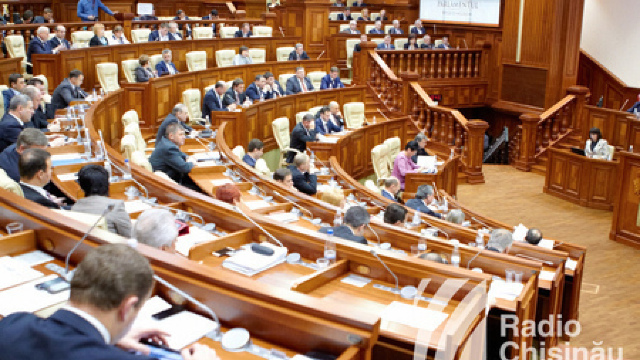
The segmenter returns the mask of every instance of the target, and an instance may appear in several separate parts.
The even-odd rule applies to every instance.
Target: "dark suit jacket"
[[[627,110],[627,112],[632,113],[634,113],[635,108],[636,109],[640,112],[640,101],[637,101],[632,107]],[[6,103],[5,101],[5,105],[6,107]]]
[[[382,189],[381,194],[384,197],[388,199],[393,201],[397,201],[393,194],[390,193],[384,189]]]
[[[384,21],[388,21],[388,17],[386,16],[383,17],[385,18],[382,18],[379,16],[375,19],[376,21],[380,20]]]
[[[303,90],[298,79],[296,76],[292,76],[287,80],[286,87],[286,93],[287,95],[291,95],[299,93]],[[308,77],[304,77],[305,85],[307,87],[307,91],[309,91],[314,90],[313,85]]]
[[[168,67],[164,61],[160,61],[160,62],[156,64],[156,69],[158,76],[158,77],[169,74],[169,70]],[[178,69],[172,61],[169,66],[173,66],[174,69],[176,74],[180,72],[176,70]]]
[[[423,44],[425,43],[421,44],[420,48],[423,49],[434,49],[434,45],[432,44]]]
[[[69,42],[65,39],[64,38],[62,42],[57,38],[59,37],[55,36],[49,40],[49,43],[52,49],[57,47],[62,43],[64,43],[68,50],[71,47]]]
[[[16,142],[19,135],[22,130],[24,130],[24,126],[20,124],[16,118],[8,113],[5,113],[0,122],[0,151],[4,151],[3,150]]]
[[[440,214],[434,212],[430,209],[424,204],[423,200],[413,198],[415,199],[413,199],[408,200],[405,204],[406,206],[412,209],[420,211],[421,213],[429,215],[437,218],[441,218]]]
[[[155,76],[150,68],[148,72],[145,68],[141,67],[143,66],[137,66],[135,70],[135,78],[136,82],[145,82],[149,81],[150,78],[154,78]]]
[[[205,95],[203,100],[202,107],[202,117],[210,115],[211,111],[228,111],[228,108],[224,106],[222,100],[215,91],[215,89],[210,89]]]
[[[288,60],[293,61],[294,61],[298,60],[297,54],[295,50],[290,53]],[[302,55],[300,55],[300,59],[299,60],[308,60],[310,59],[306,52],[307,51],[303,51]]]
[[[345,15],[341,13],[339,13],[337,19],[340,21],[349,21],[354,20],[351,14],[345,17]]]
[[[253,101],[257,101],[260,99],[259,90],[255,83],[252,83],[247,87],[245,91],[245,95],[251,99]],[[264,92],[263,90],[262,94],[264,100],[269,99],[273,96],[272,95],[271,92]]]
[[[336,77],[336,79],[331,79],[330,75],[328,74],[321,79],[321,84],[320,89],[339,88],[344,88],[344,85],[341,81],[339,77]]]
[[[186,161],[187,155],[181,151],[178,146],[163,136],[156,144],[155,148],[152,154],[149,158],[149,161],[152,166],[153,171],[161,171],[168,175],[170,178],[179,183],[188,182],[188,173],[190,172],[194,165]]]
[[[410,45],[409,43],[405,43],[404,45],[404,49],[407,50],[409,50],[409,45]],[[417,43],[415,44],[416,50],[421,48],[420,47]]]
[[[152,31],[149,35],[148,41],[150,42],[155,41],[160,41],[160,37],[158,29],[154,31]],[[167,36],[168,36],[169,41],[171,41],[175,40],[174,36],[169,32]]]
[[[31,63],[31,54],[52,54],[52,49],[50,44],[48,41],[44,42],[40,40],[41,39],[37,37],[33,37],[35,38],[30,41],[27,51],[27,61]]]
[[[286,95],[286,91],[281,85],[278,80],[274,80],[274,83],[272,87],[271,96],[272,98],[284,96]],[[278,93],[277,95],[276,93],[276,89]]]
[[[440,49],[452,49],[451,45],[445,46],[447,45],[441,44],[435,48]]]
[[[371,21],[371,18],[370,17],[366,17],[366,18],[361,16],[356,20],[361,21]]]
[[[333,229],[333,235],[342,239],[350,240],[361,244],[368,245],[367,240],[362,236],[358,236],[354,235],[350,228],[346,225],[342,225],[337,227],[324,227],[319,230],[319,232],[326,234],[329,229]]]
[[[238,30],[237,32],[236,30],[234,37],[238,38],[245,37],[249,37],[253,36],[252,30],[251,32],[250,30],[247,34],[243,34],[242,30]]]
[[[411,28],[410,34],[411,33],[420,35],[424,35],[426,33],[426,29],[423,25],[423,27],[419,29],[416,27]]]
[[[384,30],[382,29],[378,30],[374,28],[369,31],[369,34],[384,34]]]
[[[397,29],[393,27],[389,30],[388,34],[404,34],[403,30],[401,29]]]
[[[18,166],[20,156],[16,150],[16,145],[15,143],[3,150],[0,154],[0,168],[4,170],[9,177],[18,183],[20,182],[19,165]]]
[[[35,128],[40,130],[47,131],[48,121],[48,116],[47,111],[43,110],[42,106],[38,106],[35,110],[30,122],[25,123],[25,128]]]
[[[226,92],[223,98],[223,106],[227,107],[231,104],[237,103],[235,104],[239,105],[242,105],[246,100],[246,94],[244,93],[238,93],[237,96],[239,100],[239,104],[236,101],[236,94],[233,88],[229,88]]]
[[[322,120],[318,117],[315,122],[315,127],[316,133],[323,135],[334,132],[340,132],[341,129],[332,122],[328,120],[326,128]]]
[[[3,90],[2,93],[4,101],[4,109],[5,113],[7,113],[9,108],[10,102],[11,99],[16,95],[16,91],[15,91],[11,88],[10,88]]]
[[[290,148],[295,149],[301,152],[306,151],[306,143],[316,141],[316,134],[315,130],[308,130],[308,136],[306,130],[300,121],[294,128],[291,134],[290,139]],[[293,162],[293,158],[295,157],[295,152],[290,151],[287,157],[287,162],[289,163]]]
[[[99,38],[97,35],[95,35],[90,39],[89,43],[89,47],[104,46],[108,45],[108,41],[106,37]]]
[[[342,128],[344,127],[344,121],[342,117],[337,115],[332,115],[333,118],[332,123],[335,119],[336,124]]]
[[[83,318],[68,310],[62,309],[57,311],[48,318],[41,318],[33,314],[24,312],[12,314],[0,321],[0,353],[8,359],[22,359],[39,360],[52,359],[83,360],[87,359],[98,360],[149,360],[147,356],[138,356],[106,343],[97,329]]]
[[[35,16],[32,21],[32,24],[42,24],[46,23],[46,21],[43,16]]]
[[[303,173],[299,170],[293,165],[287,166],[291,172],[294,187],[299,190],[299,191],[309,195],[315,195],[317,191],[317,179],[316,175],[311,174],[307,172]]]
[[[352,34],[351,30],[352,29],[349,28],[345,29],[339,32],[341,33]],[[360,34],[360,32],[361,31],[357,30],[356,29],[354,34]]]
[[[191,36],[192,33],[191,26],[187,24],[187,26],[186,37]],[[184,26],[183,24],[178,24],[178,29],[182,31]],[[181,19],[177,16],[176,16],[172,19],[175,20],[179,20]],[[184,20],[190,20],[188,16],[187,17],[186,15]]]
[[[249,154],[245,154],[243,158],[242,159],[246,164],[250,166],[255,168],[256,162],[256,160],[252,158]]]
[[[377,49],[386,50],[395,50],[395,45],[393,44],[389,44],[389,48],[385,48],[385,44],[383,43],[379,44],[378,43]]]
[[[354,46],[354,52],[361,52],[361,48],[360,43],[356,44]]]
[[[78,89],[70,83],[69,78],[63,80],[59,86],[55,89],[52,95],[51,103],[52,107],[52,112],[55,114],[56,109],[63,109],[69,106],[70,102],[78,100],[83,100],[87,95],[82,89]]]
[[[419,148],[416,154],[417,155],[412,156],[411,159],[413,162],[417,164],[418,155],[419,156],[430,156],[430,154],[423,148]]]
[[[172,123],[177,122],[181,123],[182,126],[186,133],[190,133],[193,129],[188,125],[182,122],[176,117],[172,114],[168,114],[166,118],[163,121],[158,129],[157,135],[156,138],[156,144],[159,143],[162,138],[165,137],[165,134],[167,126]]]
[[[48,208],[56,209],[60,209],[61,207],[46,197],[43,196],[39,193],[26,185],[20,184],[24,194],[25,198]]]

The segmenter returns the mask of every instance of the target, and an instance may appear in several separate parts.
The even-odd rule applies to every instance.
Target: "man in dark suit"
[[[159,30],[152,31],[149,35],[148,42],[159,41],[171,41],[176,39],[173,36],[169,31],[169,25],[166,23],[162,23],[159,28]]]
[[[179,9],[176,15],[173,19],[174,20],[190,20],[189,18],[183,10]],[[190,25],[186,23],[186,37],[190,37],[192,34],[192,30]],[[181,32],[182,31],[185,25],[179,23],[178,28]]]
[[[245,94],[250,99],[254,102],[259,101],[263,101],[271,98],[271,94],[270,87],[266,84],[266,80],[263,74],[259,74],[255,76],[255,81],[247,87]]]
[[[227,107],[233,104],[237,106],[247,106],[251,104],[251,100],[247,98],[247,97],[244,91],[244,83],[242,79],[238,78],[232,82],[232,86],[226,92],[223,98],[223,106]]]
[[[368,41],[367,36],[366,34],[361,34],[360,41],[361,42],[354,45],[354,52],[361,52],[361,48],[360,44],[362,42],[366,42]]]
[[[303,44],[299,43],[295,45],[295,50],[290,53],[288,60],[291,61],[304,60],[308,60],[310,59],[303,47]]]
[[[271,95],[273,99],[278,97],[285,96],[286,94],[285,89],[283,89],[278,80],[276,80],[274,75],[270,72],[266,72],[264,75],[266,80],[266,84],[270,87],[271,91]]]
[[[165,49],[162,53],[163,60],[156,64],[156,69],[158,77],[166,75],[173,75],[179,73],[175,65],[172,61],[172,53],[170,49]]]
[[[286,85],[286,91],[287,95],[291,95],[314,90],[313,84],[311,82],[309,78],[305,77],[305,71],[303,67],[298,67],[296,70],[296,74],[288,79]]]
[[[14,24],[32,24],[34,19],[34,14],[32,10],[27,10],[23,12],[22,19],[17,18],[15,22],[14,20]]]
[[[452,47],[450,46],[448,37],[443,37],[442,39],[442,43],[436,47],[439,49],[452,49]]]
[[[351,10],[348,7],[343,10],[343,13],[339,14],[338,15],[337,20],[342,21],[350,21],[354,20],[351,14]]]
[[[393,26],[389,31],[388,33],[391,34],[404,34],[403,30],[400,27],[400,22],[397,20],[393,20]]]
[[[395,50],[395,46],[391,43],[391,36],[387,34],[384,38],[384,39],[383,43],[379,44],[377,47],[377,49],[382,50]]]
[[[310,114],[305,114],[302,121],[295,126],[290,136],[290,148],[294,149],[300,152],[304,152],[307,148],[306,143],[309,142],[317,141],[318,138],[313,126],[315,123],[314,116]],[[287,162],[292,163],[295,156],[297,152],[290,151],[287,155]]]
[[[222,100],[224,96],[226,89],[226,83],[220,81],[215,84],[214,88],[210,89],[205,95],[203,99],[202,110],[202,116],[210,115],[212,111],[234,111],[236,107],[235,103],[225,107]]]
[[[247,152],[242,159],[246,164],[254,168],[255,168],[257,160],[261,158],[263,154],[264,146],[263,142],[258,139],[252,139],[248,144],[247,148]]]
[[[158,141],[152,154],[149,158],[153,171],[162,171],[173,180],[178,183],[188,187],[195,185],[189,177],[189,173],[195,165],[195,160],[187,160],[187,155],[181,151],[179,147],[185,144],[185,132],[180,124],[174,122],[166,126],[165,136]]]
[[[134,352],[148,352],[149,348],[138,341],[148,337],[163,342],[164,334],[157,330],[144,328],[131,330],[131,326],[153,289],[153,271],[147,259],[135,249],[125,244],[106,244],[89,251],[76,269],[71,285],[69,303],[46,319],[27,312],[19,312],[6,317],[0,323],[0,352],[8,359],[26,359],[35,360],[56,359],[77,360],[92,359],[143,360],[149,357],[134,354]],[[215,352],[205,345],[196,344],[182,350],[182,358],[193,360],[199,359],[218,360]]]
[[[351,206],[346,212],[344,218],[344,224],[336,227],[324,227],[319,230],[319,232],[326,234],[330,228],[333,230],[333,236],[352,241],[365,245],[369,244],[364,236],[365,230],[370,221],[370,215],[364,207],[360,206]]]
[[[41,26],[37,30],[37,36],[33,38],[29,44],[27,51],[27,61],[31,63],[31,56],[34,54],[54,54],[61,50],[65,46],[59,45],[55,48],[51,48],[51,44],[49,41],[49,36],[50,32],[48,27]]]
[[[33,114],[33,104],[30,98],[22,94],[20,94],[13,97],[10,104],[8,112],[4,114],[4,115],[0,121],[0,152],[16,142],[20,133],[24,130],[26,123],[30,121]]]
[[[434,46],[431,41],[431,37],[427,34],[426,33],[423,39],[424,41],[422,45],[421,43],[421,49],[434,49]]]
[[[412,161],[417,164],[418,160],[418,156],[430,156],[426,148],[427,144],[427,137],[423,133],[419,133],[415,136],[414,140],[418,143],[418,148],[419,146],[417,153],[411,157]]]
[[[397,226],[404,226],[408,212],[408,211],[403,205],[393,203],[385,208],[383,220],[385,223]]]
[[[362,1],[364,0],[358,0],[352,5],[358,7],[364,7],[368,5]]]
[[[80,87],[84,79],[84,76],[82,72],[78,70],[72,70],[70,73],[68,78],[63,80],[59,86],[53,92],[51,101],[52,111],[55,114],[56,109],[63,109],[69,106],[72,101],[83,101],[88,95]]]
[[[20,156],[26,149],[34,148],[47,149],[48,141],[45,135],[40,130],[27,128],[20,133],[16,142],[5,149],[0,154],[0,168],[4,170],[9,177],[19,184],[20,181],[19,162]]]
[[[22,74],[16,73],[12,73],[14,74],[9,75],[9,88],[2,91],[3,98],[4,102],[4,109],[5,113],[8,112],[10,101],[15,95],[20,94],[25,86],[25,80]]]
[[[241,29],[235,32],[235,36],[234,37],[239,38],[246,37],[250,37],[254,35],[250,29],[250,24],[248,23],[244,23],[241,28]]]
[[[25,198],[46,207],[54,209],[61,209],[62,203],[62,198],[57,198],[47,192],[44,188],[51,180],[52,167],[50,154],[46,150],[35,148],[31,148],[22,152],[19,161],[20,183]]]
[[[355,20],[351,20],[349,24],[349,28],[343,30],[339,33],[354,34],[360,34],[360,32],[357,28],[357,21]]]
[[[315,195],[317,191],[317,176],[309,173],[310,165],[309,157],[305,153],[300,153],[294,157],[292,165],[289,165],[288,168],[291,172],[294,187],[299,191],[308,195]]]
[[[34,111],[31,119],[29,122],[25,123],[25,127],[34,128],[43,131],[48,131],[49,126],[47,114],[45,107],[42,101],[42,94],[40,90],[34,86],[26,86],[23,90],[23,94],[29,97],[34,105]],[[57,130],[59,131],[59,127]]]
[[[384,30],[382,28],[382,22],[379,20],[375,22],[374,27],[374,28],[369,31],[369,34],[384,34]]]
[[[53,12],[51,8],[47,7],[45,7],[43,12],[43,16],[37,16],[33,19],[33,23],[53,23],[55,22],[53,18]]]
[[[441,215],[435,212],[428,208],[428,205],[432,203],[434,199],[434,192],[433,188],[429,185],[420,185],[418,188],[414,199],[408,200],[405,205],[410,208],[419,211],[422,213],[441,219]]]
[[[383,188],[381,192],[382,196],[383,196],[388,199],[393,201],[397,201],[396,196],[400,188],[399,180],[394,177],[390,177],[386,179],[385,179]]]
[[[219,15],[217,10],[216,9],[212,9],[209,15],[202,17],[202,20],[219,20]],[[216,24],[214,23],[213,22],[212,26],[214,37],[216,33]]]
[[[317,118],[315,122],[315,129],[317,134],[323,135],[341,131],[341,128],[333,123],[330,118],[331,114],[329,106],[324,106],[319,112]]]
[[[415,22],[415,27],[411,28],[411,29],[410,33],[418,35],[423,35],[426,33],[426,29],[424,28],[421,20],[419,19],[418,18]]]
[[[341,81],[339,77],[339,69],[336,67],[331,67],[329,74],[325,75],[321,80],[321,84],[320,89],[322,90],[327,89],[331,89],[344,88],[344,84]]]
[[[57,26],[56,27],[56,34],[52,39],[48,40],[51,48],[57,48],[61,45],[65,45],[59,49],[70,49],[71,47],[70,43],[65,39],[66,29],[63,25],[59,25]]]
[[[637,98],[638,101],[631,106],[627,111],[628,112],[632,114],[636,113],[636,112],[640,113],[640,93]]]
[[[163,121],[158,129],[156,140],[156,145],[165,136],[166,130],[169,124],[174,123],[178,123],[182,125],[182,127],[186,134],[191,134],[193,131],[193,135],[196,136],[198,132],[188,125],[186,123],[188,119],[188,110],[185,104],[177,103],[172,111]]]

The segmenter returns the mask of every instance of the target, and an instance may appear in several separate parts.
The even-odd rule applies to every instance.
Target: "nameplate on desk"
[[[213,185],[216,186],[220,186],[231,183],[232,185],[233,181],[232,180],[228,178],[223,178],[225,179],[216,179],[210,180]]]
[[[380,315],[382,320],[401,324],[418,329],[423,329],[429,331],[434,331],[447,319],[449,315],[445,313],[425,308],[394,301],[385,308]]]
[[[542,239],[538,244],[539,247],[545,248],[550,250],[554,250],[553,249],[555,243],[554,240],[544,239]]]
[[[69,173],[65,174],[61,174],[57,175],[58,179],[61,181],[74,181],[78,179],[77,173]]]
[[[49,262],[54,260],[54,258],[48,254],[40,250],[36,250],[16,256],[12,258],[21,261],[27,264],[31,267]]]
[[[319,136],[318,141],[319,143],[323,143],[336,144],[339,140],[341,138],[337,137],[321,136]]]
[[[269,207],[271,204],[263,200],[254,200],[252,201],[243,201],[243,202],[250,210],[254,210]]]
[[[418,156],[417,159],[417,165],[421,167],[429,169],[434,168],[435,168],[436,164],[436,156]]]
[[[287,212],[285,213],[272,213],[268,215],[268,217],[274,220],[285,223],[289,223],[298,221],[299,219],[297,215],[292,213]]]

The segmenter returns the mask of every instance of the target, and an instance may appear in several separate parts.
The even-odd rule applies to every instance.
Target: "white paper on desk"
[[[496,298],[500,298],[512,301],[516,299],[520,295],[524,288],[524,285],[521,283],[506,283],[506,281],[501,279],[494,279],[491,284],[490,293]]]
[[[206,231],[190,225],[189,230],[189,234],[183,235],[178,237],[176,241],[175,246],[176,251],[186,257],[188,257],[190,249],[194,246],[201,243],[211,241],[217,238],[216,236]]]
[[[43,278],[31,281],[4,291],[0,292],[0,315],[5,316],[18,312],[35,312],[48,307],[68,300],[69,296],[69,290],[62,291],[56,294],[51,294],[46,291],[37,289],[35,285],[58,277],[58,274],[52,274]]]
[[[56,154],[51,156],[52,163],[53,162],[63,160],[81,159],[81,154],[75,153],[71,153],[69,154]]]
[[[555,277],[555,273],[551,271],[548,271],[545,270],[541,271],[539,278],[541,280],[549,281],[553,281]]]
[[[29,264],[23,261],[7,256],[4,257],[0,257],[0,290],[36,279],[43,277],[44,274],[31,268]]]
[[[325,143],[336,144],[340,138],[338,137],[329,136],[325,136],[319,135],[318,140],[319,143]]]
[[[137,212],[141,212],[152,208],[153,207],[148,204],[147,204],[140,200],[135,200],[131,201],[126,201],[124,202],[125,210],[129,214]]]
[[[271,256],[267,256],[255,253],[248,246],[244,246],[242,250],[238,251],[232,256],[223,261],[222,267],[235,271],[245,275],[251,276],[284,262],[287,254],[287,248],[274,245],[263,241],[260,245],[271,248],[274,252]]]
[[[539,247],[545,248],[550,250],[554,250],[553,249],[555,243],[554,240],[545,239],[541,239],[541,240],[538,244]]]
[[[436,168],[436,156],[418,156],[417,159],[417,165],[426,169]]]
[[[528,228],[521,223],[519,225],[514,227],[514,230],[512,234],[513,240],[518,241],[524,241],[527,233],[528,232]]]
[[[289,212],[284,212],[286,213],[272,213],[267,216],[271,218],[271,219],[285,223],[289,223],[294,222],[299,220],[298,216]]]
[[[57,175],[58,179],[61,181],[74,181],[78,179],[77,173],[69,173],[65,174],[61,174]]]
[[[435,331],[449,315],[445,313],[394,301],[385,308],[380,315],[383,320],[403,324],[418,329],[423,329],[429,331]]]
[[[196,163],[196,166],[199,167],[211,167],[216,166],[218,165],[215,160],[210,160],[208,161],[200,161]]]
[[[253,200],[249,201],[244,201],[244,204],[251,210],[261,209],[262,208],[268,207],[272,204],[270,204],[264,200]]]
[[[349,274],[349,275],[345,277],[340,281],[343,283],[355,286],[361,288],[365,286],[371,282],[371,279],[361,276],[354,274]]]
[[[565,263],[565,267],[570,270],[575,271],[577,266],[577,261],[574,260],[569,258],[570,259],[567,259]]]
[[[211,180],[211,183],[215,186],[221,186],[229,183],[233,183],[234,182],[230,179],[228,178],[224,178],[222,179],[215,179]]]
[[[54,260],[54,258],[48,254],[40,250],[36,250],[20,255],[12,257],[27,264],[31,267],[49,262],[50,261]]]
[[[219,160],[220,158],[220,153],[217,151],[211,151],[207,152],[198,152],[191,155],[192,158],[199,161],[212,160]]]

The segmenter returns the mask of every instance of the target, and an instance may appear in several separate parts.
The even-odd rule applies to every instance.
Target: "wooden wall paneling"
[[[293,128],[296,124],[296,99],[289,97],[285,97],[278,100],[278,114],[276,118],[283,117],[287,117],[289,120],[290,130],[293,130]]]
[[[520,104],[524,104],[542,108],[545,108],[545,93],[547,85],[547,70],[542,68],[535,68],[518,65],[504,64],[503,68],[501,92],[501,99]]]
[[[640,154],[625,152],[620,152],[620,169],[615,188],[615,204],[610,235],[610,239],[640,248],[640,222],[637,221],[640,217]]]
[[[329,13],[329,7],[326,3],[315,4],[312,6],[308,6],[305,12],[305,25],[305,35],[303,38],[306,50],[311,58],[315,58],[322,53],[327,51],[327,45],[325,41],[326,31],[328,27],[329,23],[328,17]]]
[[[350,154],[352,161],[352,175],[357,179],[361,178],[366,175],[365,171],[366,171],[367,156],[370,156],[370,150],[368,153],[366,150],[366,138],[363,131],[353,133],[350,137],[351,143],[350,150]]]
[[[579,59],[578,84],[588,87],[592,95],[589,102],[591,105],[595,105],[601,97],[604,97],[603,107],[618,110],[625,102],[627,102],[623,110],[627,109],[637,101],[637,95],[640,94],[640,88],[629,87],[595,59],[591,57],[588,53],[581,51],[579,55]]]
[[[174,95],[173,93],[174,103],[172,107],[178,102],[183,102],[182,94],[185,90],[194,88],[198,89],[198,83],[194,74],[190,74],[187,76],[176,77],[173,83],[173,87]]]
[[[589,186],[587,190],[586,198],[587,198],[590,206],[600,205],[606,208],[612,209],[612,205],[614,200],[614,191],[615,181],[617,174],[617,167],[613,167],[613,172],[609,164],[592,164],[591,169],[591,173],[589,177]]]
[[[0,59],[0,81],[2,81],[2,84],[8,84],[8,79],[11,74],[16,73],[22,73],[21,66],[21,58],[7,58],[5,59]]]
[[[174,95],[176,92],[174,88],[172,79],[168,78],[162,78],[151,82],[151,87],[150,87],[152,99],[155,101],[150,104],[155,104],[152,109],[156,111],[151,112],[149,120],[150,120],[150,124],[159,124],[164,117],[169,113],[175,104]]]
[[[633,146],[634,150],[634,152],[638,152],[640,149],[640,121],[635,120],[630,123],[628,134],[627,142],[627,146],[624,150],[628,150],[630,146]]]

